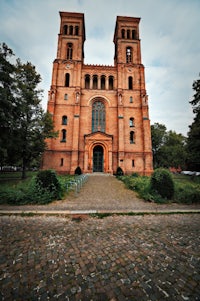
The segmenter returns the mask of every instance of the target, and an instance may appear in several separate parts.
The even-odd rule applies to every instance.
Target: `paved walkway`
[[[84,216],[80,220],[72,217],[38,216],[31,217],[13,216],[0,216],[0,300],[21,301],[31,300],[106,301],[161,301],[165,300],[174,301],[188,301],[200,300],[200,222],[199,215],[179,215],[121,216],[115,215],[101,219]]]
[[[92,174],[77,198],[72,191],[65,200],[42,206],[0,206],[0,296],[0,300],[22,301],[31,300],[104,301],[161,301],[165,300],[186,301],[200,300],[200,221],[199,214],[159,215],[129,216],[128,212],[179,212],[200,211],[200,206],[161,205],[145,202],[137,198],[135,193],[125,188],[124,184],[112,176]],[[102,219],[86,214],[90,212],[126,212],[126,216],[113,215]],[[45,214],[41,216],[11,215],[17,212],[36,212]],[[53,216],[48,215],[57,212],[65,215]]]
[[[175,212],[196,211],[200,212],[200,205],[186,205],[172,204],[162,205],[146,202],[138,198],[135,192],[125,188],[124,183],[118,180],[113,175],[95,173],[88,176],[88,180],[82,188],[79,194],[75,196],[74,192],[70,192],[66,199],[57,201],[47,205],[42,205],[38,206],[34,205],[19,206],[8,206],[0,205],[0,213],[6,212],[4,213],[12,212],[10,213],[24,212],[28,211],[42,213],[63,213],[68,214],[80,212],[80,213],[105,212],[137,212],[135,213],[144,212]]]

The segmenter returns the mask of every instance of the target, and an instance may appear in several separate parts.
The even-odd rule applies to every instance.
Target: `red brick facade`
[[[61,21],[60,26],[60,32],[58,36],[58,44],[57,57],[53,63],[52,82],[48,102],[48,111],[52,114],[55,127],[59,132],[59,138],[47,140],[48,150],[44,153],[43,162],[43,169],[51,168],[61,173],[67,173],[74,174],[77,167],[81,168],[82,172],[87,173],[98,171],[114,174],[119,166],[125,174],[139,173],[143,175],[150,175],[152,171],[152,157],[150,123],[148,109],[148,98],[145,87],[144,67],[141,62],[141,55],[139,33],[139,26],[140,18],[126,17],[117,16],[114,37],[115,50],[114,57],[114,66],[94,65],[84,65],[84,47],[85,35],[84,14],[76,13],[60,12]]]

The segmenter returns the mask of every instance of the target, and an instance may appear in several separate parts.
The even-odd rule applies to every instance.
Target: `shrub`
[[[153,197],[150,191],[150,181],[149,177],[141,176],[121,176],[120,179],[121,180],[124,182],[127,188],[135,191],[138,193],[139,197],[147,201],[153,201],[154,198]]]
[[[82,171],[80,167],[78,166],[75,171],[76,176],[77,175],[81,175],[82,173]]]
[[[124,174],[124,173],[121,167],[118,167],[116,173],[117,176],[123,176]]]
[[[200,189],[197,185],[193,185],[189,183],[185,184],[186,183],[175,183],[175,188],[174,201],[180,203],[192,204],[193,203],[200,203]]]
[[[44,171],[39,171],[35,179],[37,192],[46,195],[44,194],[48,194],[51,198],[52,199],[59,198],[61,197],[61,193],[62,191],[60,183],[56,175],[55,171],[51,170],[42,170]],[[50,192],[50,196],[49,194]]]
[[[139,174],[135,172],[134,173],[133,172],[131,176],[134,177],[139,177]]]
[[[174,183],[171,175],[169,171],[165,169],[161,168],[158,169],[157,168],[151,176],[151,190],[157,193],[162,197],[168,199],[172,199],[172,198],[174,194]]]

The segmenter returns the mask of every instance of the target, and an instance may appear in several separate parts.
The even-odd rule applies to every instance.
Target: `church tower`
[[[114,61],[117,70],[118,78],[118,95],[120,99],[118,107],[118,124],[119,146],[118,150],[123,171],[124,170],[130,169],[130,156],[132,159],[132,168],[136,167],[135,164],[143,165],[144,170],[144,174],[150,174],[152,169],[152,157],[151,140],[150,123],[148,109],[148,96],[146,95],[144,71],[144,67],[141,62],[141,52],[139,34],[139,26],[140,18],[118,16],[116,22],[114,37],[115,50]]]
[[[60,12],[61,19],[58,40],[57,56],[53,64],[52,80],[48,103],[48,110],[52,115],[55,127],[59,134],[58,139],[47,139],[48,149],[44,152],[43,163],[43,169],[51,168],[61,173],[67,173],[74,174],[79,166],[84,173],[98,172],[115,173],[119,166],[125,174],[138,173],[144,175],[150,175],[152,171],[152,158],[150,124],[148,112],[148,99],[145,88],[144,67],[141,62],[141,55],[139,33],[139,18],[125,17],[117,17],[114,35],[115,52],[114,57],[114,66],[94,65],[84,65],[84,56],[85,27],[83,14],[79,13]]]

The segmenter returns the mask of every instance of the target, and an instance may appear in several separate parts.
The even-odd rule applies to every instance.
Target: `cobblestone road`
[[[200,219],[198,214],[191,215],[112,216],[102,219],[84,216],[82,220],[71,218],[43,216],[26,217],[18,216],[0,216],[0,284],[1,288],[0,300],[66,300],[70,301],[77,300],[90,300],[115,301],[132,300],[141,301],[150,300],[154,301],[167,300],[200,300]]]

